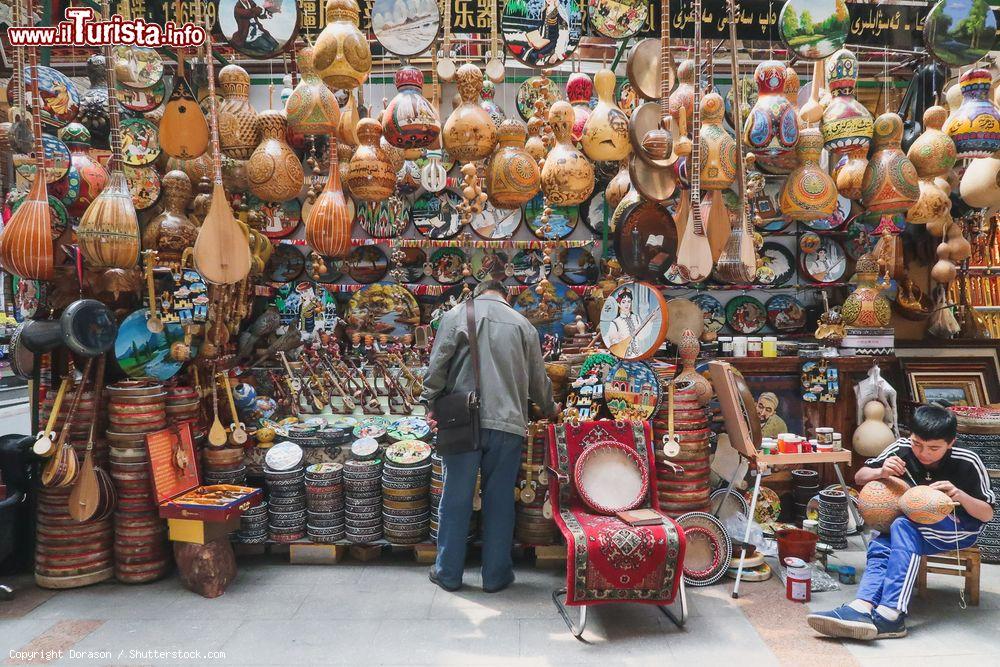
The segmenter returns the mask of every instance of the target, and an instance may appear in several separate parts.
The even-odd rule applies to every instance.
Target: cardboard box
[[[202,545],[220,539],[227,539],[229,534],[240,528],[240,517],[235,517],[223,522],[217,522],[189,519],[168,518],[169,540],[198,544]]]

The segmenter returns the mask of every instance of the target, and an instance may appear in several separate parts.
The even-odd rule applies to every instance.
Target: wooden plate
[[[596,282],[600,274],[598,262],[590,252],[583,248],[568,248],[557,251],[557,263],[553,270],[568,285],[579,285],[592,284]]]
[[[299,24],[300,14],[297,0],[286,0],[275,2],[254,3],[254,8],[265,9],[253,19],[246,18],[242,12],[238,21],[235,13],[237,9],[246,10],[247,4],[238,0],[219,0],[216,28],[235,50],[251,58],[265,60],[273,58],[290,48],[299,32]],[[254,31],[258,36],[254,39],[247,39],[253,36],[247,33],[247,21],[256,21],[260,32]]]
[[[527,66],[544,69],[557,66],[571,56],[579,44],[582,34],[582,11],[579,3],[574,0],[556,0],[557,5],[550,9],[547,3],[528,4],[520,0],[508,0],[504,6],[500,22],[500,31],[509,52],[518,60]]]
[[[401,260],[395,266],[393,270],[395,275],[399,276],[399,281],[406,283],[418,283],[425,277],[425,265],[427,262],[427,255],[422,249],[415,247],[407,247],[394,249],[394,257],[396,252],[400,253]]]
[[[739,295],[730,300],[726,305],[727,323],[733,331],[739,334],[752,334],[761,330],[767,321],[767,311],[760,301],[748,295]]]
[[[608,409],[616,419],[647,420],[655,413],[660,399],[660,385],[655,372],[648,363],[640,361],[623,361],[612,367],[608,373],[604,386],[604,399]]]
[[[779,333],[788,333],[801,331],[806,326],[806,311],[802,304],[793,295],[781,294],[772,297],[766,302],[766,306],[768,323]]]
[[[406,199],[394,194],[386,199],[378,202],[362,202],[357,205],[355,219],[364,231],[374,238],[392,238],[401,234],[408,226],[410,219],[410,207]]]
[[[850,14],[845,0],[787,0],[781,9],[778,19],[778,29],[780,38],[795,55],[804,60],[824,60],[845,45],[850,27]],[[803,20],[806,16],[811,20]]]
[[[147,89],[157,84],[162,79],[164,68],[162,60],[158,52],[151,48],[139,47],[132,45],[119,45],[112,47],[112,53],[115,63],[117,81],[123,85],[132,88]]]
[[[540,250],[524,249],[517,252],[513,257],[512,261],[513,277],[522,284],[531,285],[536,284],[549,275],[552,267],[550,263],[545,262],[545,253]]]
[[[456,207],[464,201],[460,194],[451,190],[444,190],[437,193],[425,193],[416,198],[410,208],[410,217],[417,230],[427,238],[438,240],[451,239],[458,235],[462,228],[461,217]]]
[[[663,206],[643,199],[634,191],[625,197],[616,209],[612,220],[614,252],[624,271],[629,275],[642,280],[658,281],[661,271],[673,263],[677,246],[677,234],[673,219]]]
[[[155,161],[160,154],[158,126],[143,118],[132,118],[121,121],[121,147],[124,165],[137,167],[147,165]]]
[[[506,276],[506,268],[510,261],[510,259],[506,253],[500,250],[490,249],[475,249],[472,254],[470,265],[472,275],[476,280],[481,281],[491,279],[504,280]]]
[[[599,326],[604,345],[618,358],[629,360],[638,360],[651,358],[663,343],[667,336],[669,316],[667,302],[655,286],[640,282],[631,282],[619,286],[606,297],[602,308]]]
[[[588,229],[596,235],[601,236],[605,227],[607,226],[606,219],[610,223],[612,211],[606,210],[606,202],[605,191],[607,187],[607,183],[599,183],[595,188],[591,195],[586,201],[579,205],[579,212],[580,218]]]
[[[133,203],[137,211],[144,211],[154,206],[159,200],[162,190],[161,182],[159,174],[155,167],[151,166],[135,167],[125,165],[123,171],[132,197]]]
[[[137,378],[150,377],[159,380],[168,380],[179,372],[183,364],[172,359],[170,355],[171,343],[183,340],[184,332],[180,325],[167,323],[163,331],[158,333],[149,332],[146,325],[149,315],[148,309],[140,309],[127,316],[119,327],[114,350],[119,367],[129,376]],[[114,439],[111,433],[107,433],[109,438]]]
[[[247,194],[247,206],[252,210],[258,211],[263,218],[264,225],[261,231],[267,237],[273,239],[279,239],[288,237],[298,229],[302,221],[302,203],[296,198],[283,202],[266,202],[253,195]]]
[[[358,246],[351,251],[345,263],[348,272],[352,279],[359,283],[366,284],[378,282],[384,278],[388,270],[389,262],[383,250],[377,246]]]
[[[568,237],[577,226],[580,215],[579,206],[550,206],[551,213],[547,221],[543,221],[542,217],[545,209],[545,201],[542,194],[538,194],[524,206],[524,217],[527,225],[534,235],[544,240],[559,240]]]
[[[619,107],[626,115],[631,116],[632,112],[640,105],[641,99],[629,81],[625,80],[619,84],[615,99]]]
[[[295,280],[304,272],[306,260],[304,255],[296,246],[277,243],[264,271],[267,281],[278,283],[289,283]]]
[[[843,225],[850,215],[851,207],[851,201],[847,198],[841,195],[838,199],[837,207],[833,214],[829,217],[811,221],[803,222],[803,225],[811,229],[819,231],[825,231],[837,229]]]

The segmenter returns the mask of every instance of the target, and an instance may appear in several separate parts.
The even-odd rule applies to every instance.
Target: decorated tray
[[[648,363],[640,361],[621,361],[610,369],[604,383],[604,399],[608,409],[615,419],[640,420],[648,420],[656,411],[660,398],[660,383],[655,371]]]
[[[152,87],[143,89],[131,88],[118,83],[115,90],[116,96],[123,107],[138,113],[146,113],[155,109],[164,101],[166,91],[163,79]]]
[[[288,283],[295,280],[302,275],[305,269],[306,259],[302,252],[295,246],[284,244],[278,244],[275,248],[265,267],[265,275],[268,281],[278,283]]]
[[[384,454],[386,461],[397,465],[410,466],[415,466],[429,460],[432,450],[431,445],[416,439],[410,439],[396,442],[386,447]]]
[[[47,185],[53,183],[67,175],[71,165],[71,155],[67,146],[60,139],[43,133],[42,140]],[[28,181],[33,181],[37,167],[33,156],[26,154],[15,154],[13,160],[17,173]]]
[[[568,416],[573,417],[581,421],[594,420],[607,417],[609,413],[604,400],[605,381],[610,370],[617,365],[619,360],[607,353],[597,353],[589,356],[584,360],[577,378],[568,386],[564,411]]]
[[[398,236],[406,229],[410,221],[410,206],[404,198],[394,194],[387,198],[378,202],[361,202],[357,205],[355,217],[356,221],[367,234],[374,238],[390,238]]]
[[[479,281],[484,281],[492,278],[503,281],[506,276],[506,268],[510,261],[508,255],[504,251],[492,249],[477,249],[473,251],[470,263],[470,267],[474,278]]]
[[[690,512],[677,517],[677,523],[683,528],[686,542],[685,555],[683,567],[685,584],[696,586],[705,586],[713,584],[724,576],[729,567],[732,556],[732,545],[731,540],[722,522],[711,514],[703,512]]]
[[[154,206],[158,201],[162,192],[161,178],[154,165],[138,167],[124,166],[123,171],[136,211],[144,211]]]
[[[546,282],[540,295],[535,289],[525,289],[514,302],[514,308],[528,319],[537,329],[541,337],[549,335],[561,341],[565,326],[576,321],[576,317],[585,315],[581,296],[560,283]]]
[[[599,35],[614,39],[620,39],[633,36],[639,32],[648,20],[649,6],[645,0],[588,0],[588,15],[591,26]]]
[[[299,31],[299,2],[291,2],[279,0],[266,0],[259,5],[252,3],[252,7],[258,11],[252,20],[245,14],[248,10],[246,0],[219,0],[217,28],[232,47],[242,54],[254,59],[265,60],[273,58],[290,48]],[[256,25],[256,30],[251,29]]]
[[[124,119],[121,123],[121,142],[122,158],[125,165],[134,166],[144,166],[154,162],[160,153],[158,126],[143,118]]]
[[[829,283],[838,281],[844,276],[846,269],[847,257],[843,248],[835,238],[830,236],[817,236],[811,232],[800,237],[800,254],[801,268],[806,278],[812,281],[820,283]],[[814,239],[820,239],[816,245],[809,243]]]
[[[301,467],[303,459],[303,451],[300,446],[289,441],[285,441],[274,445],[268,449],[265,455],[264,460],[266,467],[272,471],[281,472],[291,471]]]
[[[590,252],[583,248],[565,248],[558,251],[557,256],[557,261],[554,271],[564,282],[570,285],[578,285],[593,284],[598,278],[600,273],[598,262]]]
[[[386,51],[401,56],[415,56],[427,50],[433,43],[438,33],[441,19],[437,2],[397,2],[397,0],[374,0],[371,10],[371,27],[376,38]]]
[[[149,316],[149,309],[141,309],[134,312],[125,318],[119,327],[115,343],[115,356],[119,366],[129,377],[140,378],[148,377],[163,381],[169,379],[182,369],[183,363],[174,360],[171,355],[171,344],[184,342],[184,332],[182,326],[168,322],[162,332],[156,333],[150,332],[147,327]]]
[[[649,491],[649,474],[647,465],[635,450],[613,440],[608,440],[591,445],[584,450],[574,465],[574,484],[582,500],[592,509],[601,513],[611,515],[636,508],[643,504]]]
[[[261,231],[268,237],[272,239],[286,238],[297,230],[302,220],[302,203],[296,198],[283,202],[266,202],[249,193],[246,199],[246,203],[250,210],[257,211],[263,217],[264,225]]]
[[[544,252],[540,250],[524,249],[514,254],[512,261],[512,275],[518,282],[528,285],[533,285],[548,277],[551,271],[551,263],[547,262]]]
[[[410,208],[410,217],[417,230],[426,237],[432,239],[450,239],[458,235],[462,228],[461,217],[456,207],[463,202],[461,195],[451,190],[444,190],[437,193],[424,193],[415,199]]]
[[[518,60],[527,66],[545,69],[558,65],[571,56],[579,44],[582,34],[582,13],[580,4],[574,0],[554,0],[550,2],[526,3],[521,0],[507,0],[503,8],[500,25],[500,30],[509,52]]]
[[[828,57],[845,45],[850,27],[850,15],[845,0],[787,0],[781,9],[778,19],[779,37],[791,51],[800,58],[807,60],[821,60]]]
[[[525,121],[531,120],[535,113],[534,102],[540,95],[545,94],[550,104],[558,100],[564,99],[563,89],[551,79],[533,75],[521,83],[516,96],[516,105],[518,112]]]
[[[431,268],[431,276],[440,283],[447,285],[458,283],[462,280],[464,266],[467,260],[463,250],[453,247],[443,247],[435,250],[431,255],[429,261]]]
[[[929,12],[924,24],[923,37],[928,51],[937,59],[951,67],[970,65],[980,60],[993,48],[996,41],[997,21],[995,13],[987,10],[981,0],[939,0]]]
[[[524,216],[526,224],[535,236],[545,240],[560,240],[570,235],[576,227],[580,217],[579,206],[550,206],[551,212],[547,220],[543,220],[545,207],[543,194],[539,194],[527,203],[524,208]]]
[[[631,282],[619,286],[607,296],[602,307],[599,327],[604,344],[616,357],[629,360],[646,359],[652,357],[666,339],[668,324],[667,302],[657,288],[643,282]]]
[[[367,437],[379,439],[385,436],[392,424],[392,420],[386,417],[378,415],[364,417],[354,429],[352,434],[357,438],[363,438]]]
[[[806,311],[802,304],[793,296],[785,294],[772,296],[766,303],[767,319],[770,326],[780,333],[788,333],[801,331],[806,326]]]
[[[720,301],[709,294],[703,293],[691,296],[690,300],[701,309],[704,319],[705,331],[716,333],[721,330],[725,322],[725,309]]]
[[[776,524],[778,523],[781,507],[780,499],[776,492],[770,488],[765,486],[761,486],[754,514],[754,520],[758,522],[765,532],[773,532]],[[752,496],[751,490],[745,490],[743,494],[749,504]]]
[[[347,303],[344,317],[349,334],[357,333],[376,336],[384,334],[397,337],[412,333],[414,327],[420,324],[420,312],[418,303],[412,294],[403,286],[391,283],[369,285],[356,292]]]
[[[770,241],[766,241],[762,246],[758,255],[759,259],[756,282],[760,284],[778,286],[786,284],[794,277],[796,264],[794,255],[790,250],[780,243]]]
[[[112,54],[115,61],[116,80],[123,85],[131,88],[146,89],[155,85],[162,80],[164,68],[163,62],[158,52],[151,48],[139,47],[132,45],[120,45],[112,47]],[[228,15],[232,16],[231,10]]]
[[[473,217],[470,224],[474,232],[485,239],[498,240],[511,238],[520,226],[523,215],[522,209],[500,209],[487,202],[482,213]]]
[[[39,65],[39,93],[42,100],[42,106],[40,110],[42,123],[45,128],[61,128],[76,118],[79,112],[81,97],[76,85],[67,76],[55,69],[45,66]],[[24,108],[29,111],[33,108],[33,97],[30,93],[32,89],[33,68],[25,65],[24,72],[25,89],[29,94],[23,95]],[[14,106],[20,96],[18,87],[12,77],[7,87],[7,100],[9,105]]]
[[[763,328],[767,321],[767,312],[763,304],[755,298],[747,295],[739,295],[730,300],[726,305],[726,313],[727,323],[732,330],[739,334],[753,334]]]
[[[418,283],[425,277],[425,266],[427,262],[427,256],[423,249],[415,247],[407,247],[393,249],[394,266],[393,270],[398,278],[399,282],[408,283]]]
[[[348,273],[356,282],[366,284],[378,282],[384,278],[388,270],[389,262],[384,252],[377,246],[356,246],[348,256],[345,262]]]
[[[395,420],[390,426],[387,431],[389,438],[394,441],[407,440],[424,440],[430,435],[431,429],[426,419],[416,416],[409,416]]]

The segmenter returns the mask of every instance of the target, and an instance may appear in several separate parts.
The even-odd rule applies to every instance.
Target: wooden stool
[[[924,597],[927,590],[927,576],[928,572],[947,575],[960,576],[964,578],[964,588],[967,604],[975,606],[979,606],[980,582],[980,551],[977,545],[969,548],[961,549],[958,553],[959,558],[956,564],[956,557],[954,552],[922,557],[917,579],[918,595]]]

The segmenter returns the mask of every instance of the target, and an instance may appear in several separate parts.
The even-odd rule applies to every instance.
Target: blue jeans
[[[957,548],[965,548],[975,544],[982,524],[972,519],[965,519],[957,524],[950,515],[936,524],[928,525],[917,524],[906,517],[897,518],[887,533],[880,533],[869,543],[866,567],[856,597],[876,605],[881,605],[906,613],[917,575],[921,556],[953,552]]]
[[[461,586],[477,471],[481,470],[482,504],[482,579],[484,588],[492,589],[503,587],[511,581],[514,575],[511,554],[515,519],[513,490],[518,476],[524,437],[498,430],[481,429],[481,448],[472,452],[443,456],[445,479],[440,511],[437,547],[436,572],[441,583],[449,587]]]

